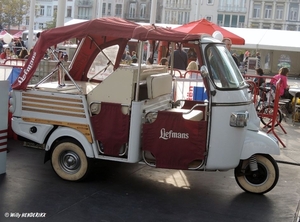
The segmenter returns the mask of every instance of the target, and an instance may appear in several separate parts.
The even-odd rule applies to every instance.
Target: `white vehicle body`
[[[51,160],[55,172],[62,178],[68,180],[79,180],[84,178],[88,172],[90,159],[102,159],[130,163],[142,162],[154,167],[178,169],[210,171],[235,169],[235,175],[238,183],[245,191],[253,193],[266,193],[276,185],[279,175],[278,166],[269,154],[280,154],[277,141],[266,134],[259,131],[259,120],[248,92],[248,87],[229,53],[221,43],[211,37],[202,36],[199,40],[184,42],[191,47],[196,47],[201,68],[198,74],[202,76],[199,81],[185,79],[186,82],[200,82],[206,89],[208,100],[187,100],[185,95],[177,92],[177,87],[183,79],[174,77],[172,68],[158,65],[126,64],[116,66],[126,45],[117,47],[112,43],[112,48],[117,49],[117,54],[105,52],[101,45],[95,47],[99,54],[94,56],[96,63],[84,62],[90,66],[85,68],[83,64],[78,65],[84,56],[89,54],[75,52],[74,58],[69,67],[64,67],[62,61],[58,62],[58,68],[37,84],[23,86],[30,71],[30,62],[38,58],[38,53],[29,59],[27,67],[13,86],[10,102],[10,112],[12,112],[12,127],[15,133],[22,137],[40,144],[45,144],[46,160]],[[89,50],[96,41],[95,38],[84,38],[77,50]],[[139,55],[141,59],[143,41],[139,42]],[[86,72],[87,79],[82,81],[81,72]],[[171,41],[178,32],[166,37]],[[42,47],[43,35],[37,47]],[[57,28],[52,31],[57,32],[63,28]],[[93,81],[95,78],[102,81]],[[102,37],[97,41],[103,41]]]

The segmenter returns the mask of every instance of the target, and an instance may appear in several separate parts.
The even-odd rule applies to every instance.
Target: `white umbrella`
[[[10,43],[13,38],[13,36],[8,33],[7,33],[3,35],[3,41],[8,44],[9,43]]]

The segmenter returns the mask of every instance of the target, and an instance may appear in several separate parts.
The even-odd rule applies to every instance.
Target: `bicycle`
[[[259,89],[259,99],[257,103],[256,110],[259,117],[263,125],[270,128],[273,125],[271,124],[274,111],[274,104],[273,102],[275,98],[275,93],[273,89],[267,84],[264,86],[260,86]],[[276,122],[274,126],[276,127],[277,126],[281,123],[283,115],[282,111],[281,111],[280,107],[278,107],[277,114],[277,118]]]

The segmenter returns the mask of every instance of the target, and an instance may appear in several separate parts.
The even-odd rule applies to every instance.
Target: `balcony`
[[[220,6],[219,8],[218,6],[218,11],[221,12],[234,12],[245,13],[247,12],[247,8],[246,7],[230,6]]]
[[[165,8],[170,10],[174,9],[173,10],[177,9],[175,10],[191,10],[191,5],[186,5],[184,4],[176,6],[177,5],[168,4],[170,5],[166,5]]]
[[[74,18],[76,19],[80,19],[91,20],[92,18],[92,16],[90,15],[75,15]]]
[[[125,13],[125,15],[124,16],[126,20],[128,20],[136,22],[144,22],[148,23],[150,20],[150,14],[146,14],[143,16],[133,14]],[[161,21],[161,17],[162,16],[158,15],[156,17],[156,23],[160,23]]]
[[[77,2],[77,6],[80,7],[92,7],[93,6],[93,2],[92,1],[84,0],[80,0]]]

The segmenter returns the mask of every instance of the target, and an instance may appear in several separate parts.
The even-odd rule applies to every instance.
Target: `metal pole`
[[[152,0],[151,3],[150,19],[150,24],[155,24],[156,18],[157,4],[157,0]]]
[[[150,19],[150,25],[155,24],[156,18],[157,4],[157,0],[152,0],[151,3]],[[150,43],[148,40],[147,49],[147,56],[146,61],[150,56]]]
[[[35,13],[35,5],[36,1],[35,0],[31,0],[30,8],[30,12],[29,25],[28,33],[27,48],[30,49],[33,47],[33,32],[34,26],[33,28],[34,23]],[[24,40],[25,42],[25,39]]]
[[[60,0],[58,1],[57,14],[56,27],[59,27],[64,26],[64,21],[66,6],[66,0]]]

